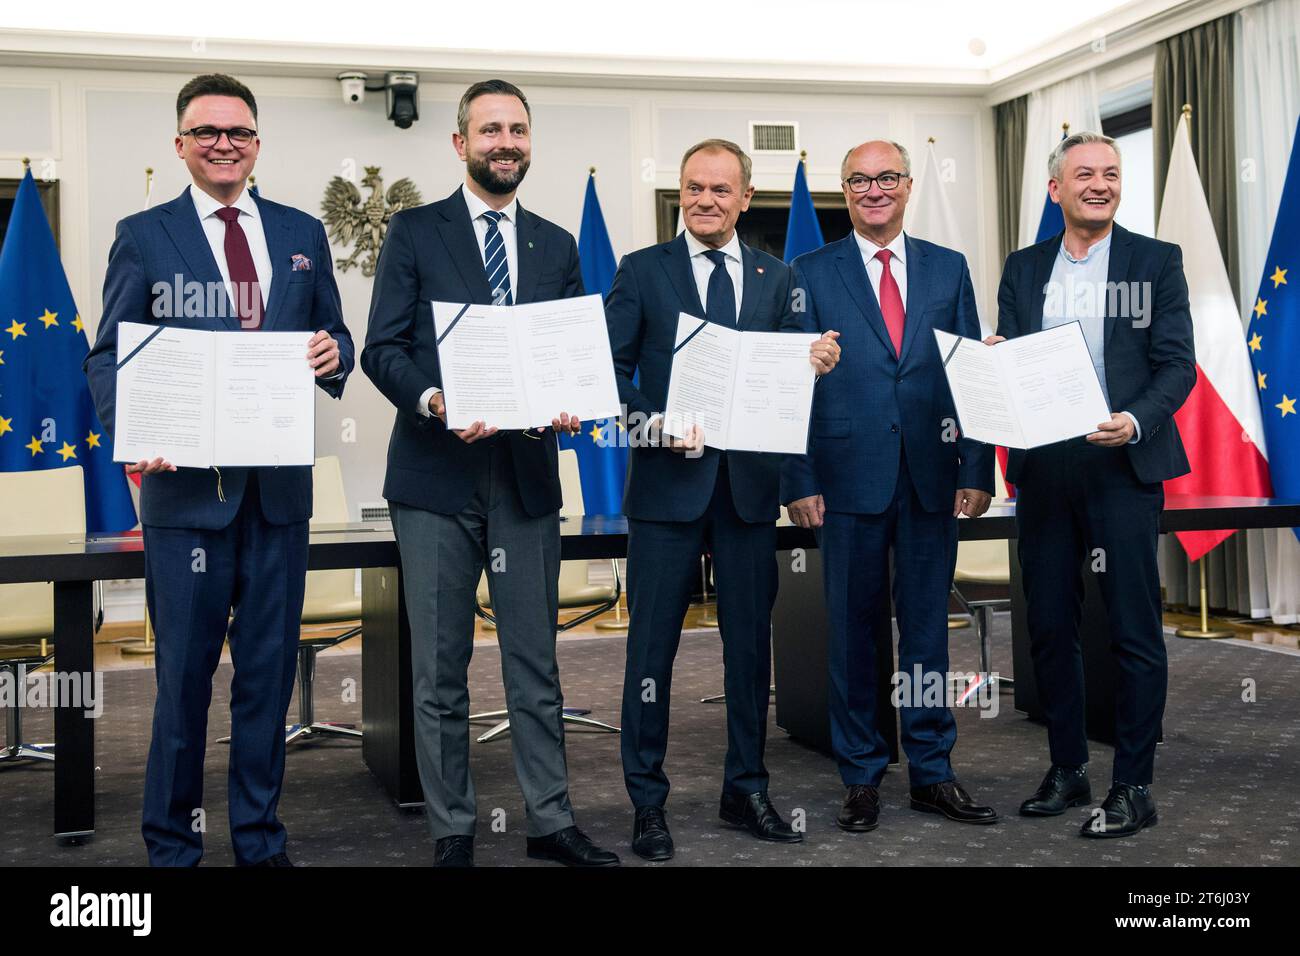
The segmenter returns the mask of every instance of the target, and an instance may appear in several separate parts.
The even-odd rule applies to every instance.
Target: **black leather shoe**
[[[1085,766],[1074,768],[1053,764],[1035,793],[1020,806],[1019,813],[1024,816],[1041,817],[1061,815],[1068,809],[1089,804],[1093,800]]]
[[[574,825],[541,838],[527,837],[527,857],[535,859],[549,860],[576,867],[607,867],[619,865],[620,861],[617,855],[598,847]]]
[[[1098,810],[1094,810],[1080,830],[1082,836],[1093,838],[1109,838],[1130,836],[1147,827],[1154,826],[1159,822],[1155,804],[1149,788],[1114,782],[1107,796]]]
[[[437,840],[435,850],[435,866],[442,868],[468,868],[474,866],[474,837],[467,835],[451,835]]]
[[[632,846],[633,852],[638,856],[649,861],[666,861],[674,856],[674,846],[666,821],[664,808],[657,806],[644,806],[636,809],[635,813]]]
[[[840,813],[837,818],[837,825],[842,829],[849,832],[868,832],[876,829],[878,825],[879,805],[879,797],[877,788],[870,785],[850,785],[847,790]]]
[[[937,784],[911,788],[911,808],[925,812],[936,813],[956,822],[980,824],[990,824],[998,821],[997,811],[990,807],[975,805],[971,797],[954,778]]]
[[[290,860],[286,853],[280,852],[257,863],[251,865],[255,867],[293,867],[294,865]]]
[[[770,842],[787,843],[801,843],[804,837],[784,821],[770,800],[765,790],[747,795],[724,793],[721,798],[719,815],[724,822],[747,830],[756,838]]]

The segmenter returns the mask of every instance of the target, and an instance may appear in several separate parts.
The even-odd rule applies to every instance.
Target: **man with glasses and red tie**
[[[991,448],[960,437],[933,329],[978,339],[981,335],[969,270],[962,254],[904,234],[901,227],[911,188],[910,161],[903,146],[876,140],[851,149],[842,163],[843,191],[854,230],[848,237],[801,256],[793,262],[796,296],[802,291],[806,308],[795,313],[805,332],[841,331],[842,358],[834,374],[819,381],[814,397],[808,455],[786,459],[781,494],[795,525],[818,529],[829,625],[829,699],[832,744],[846,792],[837,824],[850,833],[878,827],[879,788],[889,761],[889,748],[877,718],[876,640],[889,640],[890,553],[894,569],[892,589],[899,630],[898,662],[911,690],[898,702],[903,746],[908,758],[912,808],[968,823],[995,823],[996,811],[976,804],[956,780],[949,758],[957,733],[950,709],[926,700],[921,689],[935,680],[944,688],[948,670],[947,599],[955,567],[958,515],[979,516],[989,507],[993,485]]]
[[[144,796],[143,833],[151,865],[196,866],[203,855],[203,833],[209,823],[203,802],[203,770],[212,679],[228,636],[235,671],[231,689],[229,817],[236,864],[289,867],[285,829],[277,816],[285,760],[285,719],[295,680],[312,503],[311,467],[179,469],[159,456],[127,467],[142,476],[141,501],[147,606],[155,632],[157,693]],[[191,79],[178,93],[175,149],[194,181],[177,199],[119,221],[105,277],[104,307],[96,339],[84,365],[99,416],[111,435],[115,420],[118,322],[131,322],[210,330],[314,332],[304,355],[323,391],[338,399],[354,363],[353,344],[345,326],[324,227],[315,217],[251,194],[245,187],[260,151],[255,97],[246,86],[230,76],[211,74]],[[196,284],[211,309],[189,308]]]

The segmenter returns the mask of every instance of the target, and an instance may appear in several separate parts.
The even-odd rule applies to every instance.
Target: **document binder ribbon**
[[[455,327],[471,306],[468,303],[463,306],[436,341],[439,346]]]
[[[707,321],[702,321],[699,326],[695,329],[680,343],[675,346],[673,350],[674,355],[678,352],[706,327],[708,323]]]
[[[124,358],[119,361],[116,366],[117,370],[121,370],[127,363],[158,335],[167,327],[160,324],[151,332]]]

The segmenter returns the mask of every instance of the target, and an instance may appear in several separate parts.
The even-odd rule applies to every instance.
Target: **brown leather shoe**
[[[974,804],[973,800],[957,781],[953,779],[932,785],[911,788],[911,808],[922,811],[939,814],[953,821],[966,823],[989,824],[997,822],[999,816],[994,808]]]
[[[878,827],[879,797],[877,787],[869,785],[850,785],[844,798],[842,808],[837,818],[837,823],[840,828],[849,832],[870,832]]]

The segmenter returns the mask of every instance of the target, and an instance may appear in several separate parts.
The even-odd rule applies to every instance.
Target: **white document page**
[[[130,463],[161,457],[178,467],[208,467],[212,462],[213,407],[212,402],[214,359],[209,332],[125,322],[118,325],[116,404],[114,435],[114,461]]]
[[[305,356],[312,332],[254,332],[215,333],[216,373],[213,463],[219,466],[274,466],[313,465],[315,460],[314,431],[315,375]]]
[[[685,439],[694,425],[701,428],[706,446],[727,450],[736,370],[741,348],[741,332],[682,313],[679,317],[662,431],[666,434]]]
[[[988,346],[938,330],[935,334],[964,436],[981,442],[1023,449],[1038,447],[1096,432],[1098,424],[1110,420],[1110,413],[1079,323],[1073,323]]]
[[[719,449],[802,454],[806,451],[809,419],[816,375],[809,361],[809,345],[819,337],[812,333],[741,332],[682,313],[679,317],[675,353],[665,413],[664,430],[671,435],[685,438],[692,425],[699,425],[706,445]]]
[[[462,430],[477,421],[505,430],[548,426],[564,411],[586,422],[619,415],[620,408],[601,296],[592,296],[513,306],[487,306],[432,302],[448,427]]]

